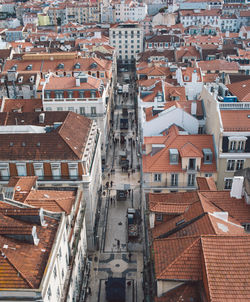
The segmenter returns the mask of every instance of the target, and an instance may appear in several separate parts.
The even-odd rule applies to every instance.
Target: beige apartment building
[[[213,139],[212,135],[197,134],[193,135],[188,135],[187,132],[180,131],[176,125],[172,125],[168,130],[168,134],[161,136],[144,137],[144,152],[142,157],[143,167],[143,187],[145,192],[165,193],[166,192],[178,192],[191,191],[197,189],[196,177],[213,177],[216,181],[217,177],[216,159],[215,156]]]
[[[137,22],[128,21],[123,23],[117,24],[110,28],[109,36],[110,38],[110,45],[116,48],[117,58],[117,62],[128,63],[134,62],[135,58],[136,58],[136,54],[143,52],[143,30]]]
[[[206,132],[214,136],[215,145],[215,149],[218,171],[217,188],[220,190],[224,189],[229,190],[232,186],[233,176],[235,172],[244,168],[250,167],[250,102],[240,102],[235,96],[231,95],[227,92],[226,86],[213,84],[205,86],[201,94],[201,98],[203,99],[207,117]],[[239,90],[240,88],[241,82],[239,82]]]

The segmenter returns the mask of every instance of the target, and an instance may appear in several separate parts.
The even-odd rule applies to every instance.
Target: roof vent
[[[23,147],[27,145],[26,144],[25,142],[22,142],[22,145]]]
[[[12,142],[11,141],[9,145],[12,146],[15,144]]]
[[[39,141],[37,144],[37,145],[39,148],[41,144],[40,143]]]

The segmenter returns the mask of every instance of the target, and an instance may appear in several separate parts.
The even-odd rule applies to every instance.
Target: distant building
[[[117,24],[111,27],[109,31],[110,45],[116,48],[117,62],[127,63],[131,63],[135,61],[136,54],[142,52],[143,48],[143,29],[139,25],[139,23],[133,22],[129,22]]]

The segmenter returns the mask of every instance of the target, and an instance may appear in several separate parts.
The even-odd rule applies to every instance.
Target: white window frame
[[[176,173],[172,173],[171,176],[171,186],[173,187],[177,187],[178,185],[178,174]]]
[[[68,163],[68,167],[70,179],[76,179],[78,176],[78,163]]]
[[[2,163],[0,165],[0,179],[1,177],[6,178],[8,178],[10,175],[9,169],[9,165],[7,162],[6,164]]]
[[[187,181],[188,186],[195,186],[195,178],[196,180],[195,174],[188,174],[188,183]]]
[[[26,163],[16,163],[16,167],[18,176],[27,176],[27,170]],[[23,172],[22,170],[23,168]]]
[[[155,173],[154,176],[154,182],[161,182],[161,174],[159,173]]]
[[[227,159],[227,164],[226,171],[235,171],[235,165],[236,161],[231,159],[229,159],[228,161]]]
[[[34,172],[37,177],[41,179],[44,177],[44,170],[43,163],[35,163],[33,164],[34,168]]]
[[[51,163],[51,171],[53,179],[59,179],[61,176],[61,164],[59,163]]]
[[[224,178],[224,190],[231,190],[232,186],[233,178]],[[230,189],[227,185],[226,187],[227,182],[231,183]]]

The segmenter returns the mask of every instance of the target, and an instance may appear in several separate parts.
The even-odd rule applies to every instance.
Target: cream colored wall
[[[161,182],[155,182],[154,179],[154,174],[157,174],[155,173],[144,173],[143,177],[144,179],[144,186],[149,189],[152,193],[155,189],[160,190],[163,192],[170,192],[170,190],[177,190],[180,192],[185,191],[189,188],[188,185],[188,177],[189,171],[187,172],[186,170],[182,172],[175,172],[161,173]],[[171,186],[171,175],[175,173],[178,174],[178,185],[177,187],[173,186]],[[197,172],[195,173],[196,177],[205,177],[205,173],[206,175],[208,173],[201,172]],[[215,182],[217,181],[217,172],[212,172],[212,176]],[[194,187],[190,186],[190,190]]]
[[[176,288],[176,287],[181,285],[185,283],[183,282],[169,281],[165,281],[159,280],[157,282],[157,297],[159,297],[163,295],[165,293],[171,290],[172,289]]]
[[[220,115],[219,108],[217,108],[217,102],[215,99],[214,95],[212,95],[204,86],[203,89],[201,93],[201,98],[202,100],[203,98],[206,115],[206,133],[214,135],[215,145],[217,153],[218,154],[220,139],[220,134],[222,126],[220,122]]]
[[[228,159],[239,160],[244,158],[232,158],[230,157],[230,153],[228,153],[228,157],[227,159],[223,158],[224,159],[219,159],[218,172],[217,190],[223,190],[224,188],[224,178],[233,178],[235,171],[227,171],[227,163]],[[244,164],[243,168],[250,167],[250,158],[248,158],[244,160]],[[242,153],[239,153],[239,157],[241,154]]]

